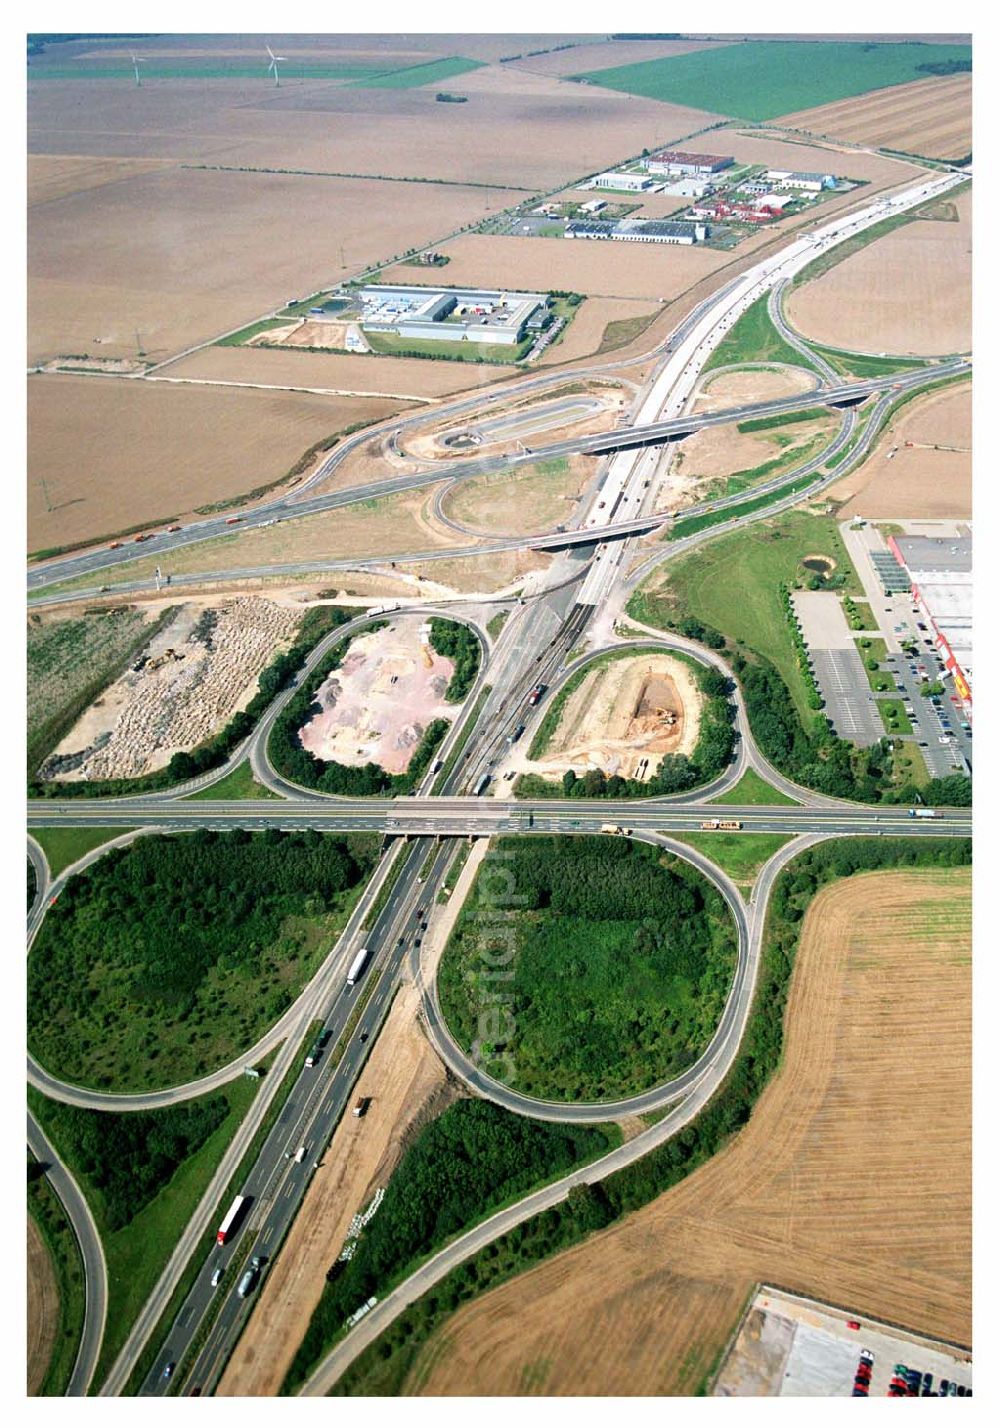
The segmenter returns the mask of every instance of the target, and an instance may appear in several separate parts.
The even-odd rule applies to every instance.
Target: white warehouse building
[[[609,171],[596,175],[591,182],[591,187],[595,188],[634,192],[644,191],[652,187],[653,181],[645,174]]]
[[[836,187],[836,178],[830,174],[768,170],[765,175],[768,182],[780,188],[790,188],[816,192]]]

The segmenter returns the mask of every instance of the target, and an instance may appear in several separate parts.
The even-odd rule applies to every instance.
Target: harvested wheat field
[[[902,517],[939,519],[972,517],[972,397],[971,382],[937,391],[904,407],[882,432],[876,447],[862,465],[828,490],[828,498],[843,505],[845,513],[875,519]]]
[[[32,1397],[38,1394],[48,1368],[59,1325],[60,1305],[57,1282],[49,1251],[32,1216],[27,1214],[27,1394]]]
[[[411,247],[418,247],[486,214],[490,197],[494,207],[516,201],[517,195],[474,188],[252,172],[241,173],[170,167],[33,206],[29,211],[29,362],[64,355],[136,355],[137,344],[153,362],[246,323],[288,300]]]
[[[237,497],[286,475],[310,446],[360,421],[376,421],[401,409],[401,402],[385,399],[338,398],[280,391],[264,392],[77,376],[36,377],[28,382],[28,548],[48,549],[187,514],[201,506]]]
[[[136,778],[166,766],[174,753],[192,748],[218,731],[256,694],[259,675],[282,649],[289,647],[301,617],[295,610],[259,598],[249,597],[209,603],[188,602],[141,650],[142,668],[129,667],[81,716],[42,767],[40,777],[72,781]]]
[[[849,256],[817,278],[793,289],[786,301],[786,313],[793,327],[811,340],[853,350],[930,356],[969,351],[972,338],[971,275],[972,227],[970,190],[953,200],[958,222],[939,218],[919,218],[897,228]]]
[[[421,400],[492,384],[510,375],[509,368],[488,364],[405,359],[392,357],[268,349],[242,346],[209,346],[165,367],[164,376],[190,381],[266,387],[272,386],[369,396]]]
[[[789,999],[783,1063],[744,1130],[719,1155],[642,1211],[460,1310],[419,1356],[407,1383],[422,1394],[690,1395],[696,1392],[721,1351],[755,1282],[768,1282],[956,1343],[971,1343],[971,874],[969,869],[872,872],[825,888],[806,916]]]
[[[559,48],[547,54],[525,56],[513,63],[517,69],[559,77],[668,57],[711,47],[713,40],[609,40],[593,36],[590,41],[574,45],[570,48]],[[536,41],[534,47],[540,47]]]
[[[931,78],[874,92],[784,116],[774,123],[816,134],[941,159],[959,159],[972,151],[972,73],[962,73],[951,76]]]
[[[276,1396],[324,1288],[326,1270],[342,1249],[352,1217],[366,1207],[378,1186],[384,1187],[415,1130],[444,1109],[451,1097],[445,1071],[418,1026],[419,991],[410,981],[398,992],[388,1018],[357,1085],[357,1094],[372,1098],[364,1119],[343,1115],[278,1256],[262,1284],[255,1308],[216,1390],[217,1396]]]
[[[615,298],[644,299],[647,309],[650,301],[676,297],[697,281],[730,261],[730,255],[697,245],[687,247],[506,236],[467,233],[441,246],[440,251],[450,256],[446,277],[450,285],[484,285],[541,290],[564,290]]]
[[[493,474],[461,480],[443,500],[443,514],[479,533],[490,535],[537,533],[566,523],[572,517],[581,494],[594,476],[594,463],[583,456],[556,459]]]
[[[70,195],[116,183],[170,166],[170,161],[154,159],[130,159],[68,155],[39,154],[28,156],[27,193],[27,207],[31,207],[64,198]]]
[[[747,368],[710,374],[700,382],[690,409],[700,414],[793,395],[815,388],[818,384],[816,375],[799,366],[776,366]]]
[[[613,350],[614,331],[627,334],[627,329],[614,328],[608,335],[608,325],[627,322],[640,328],[658,314],[659,308],[650,306],[649,301],[633,301],[595,297],[591,297],[581,305],[562,340],[546,349],[539,361],[540,366],[551,365],[566,362],[598,352],[603,346],[607,333],[609,346],[603,350]]]
[[[538,760],[524,763],[525,770],[551,775],[572,768],[578,773],[594,768],[629,778],[649,779],[665,754],[690,754],[697,741],[701,697],[689,666],[664,654],[644,654],[610,661],[591,670],[567,700],[551,740]]]
[[[548,569],[554,558],[548,553],[531,550],[494,551],[484,555],[424,562],[400,563],[400,571],[414,575],[422,582],[442,584],[457,592],[472,594],[492,594],[511,593],[520,589],[527,575]]]

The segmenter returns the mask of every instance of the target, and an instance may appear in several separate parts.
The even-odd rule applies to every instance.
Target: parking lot
[[[712,1396],[833,1397],[853,1396],[877,1398],[892,1396],[966,1397],[972,1393],[972,1357],[959,1348],[781,1290],[762,1285],[749,1308],[718,1375]]]
[[[825,704],[825,711],[838,735],[859,746],[872,746],[886,734],[877,703],[838,595],[832,592],[795,591],[791,597],[809,652],[815,677]]]

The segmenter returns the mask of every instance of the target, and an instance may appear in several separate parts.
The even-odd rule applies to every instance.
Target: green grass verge
[[[680,519],[667,529],[663,539],[670,540],[681,539],[726,522],[756,512],[809,488],[817,479],[817,473],[812,472],[775,490],[742,502],[693,517]]]
[[[264,332],[283,327],[289,327],[289,318],[268,318],[260,320],[226,336],[218,340],[215,345],[227,347],[241,346]]]
[[[490,638],[495,640],[499,635],[508,617],[510,612],[503,609],[489,619],[486,628]]]
[[[608,351],[615,350],[625,346],[645,332],[660,314],[661,308],[648,313],[630,318],[611,321],[605,327],[602,339],[594,355],[601,355]]]
[[[458,339],[453,342],[443,340],[411,338],[388,333],[377,333],[366,331],[364,335],[373,352],[384,355],[444,360],[493,365],[513,365],[527,354],[534,339],[527,338],[516,344],[509,345],[489,344]]]
[[[722,367],[752,363],[773,362],[802,367],[810,371],[815,370],[804,356],[785,341],[773,324],[768,309],[768,297],[765,295],[755,301],[735,323],[712,353],[702,370],[707,373]]]
[[[891,734],[907,734],[912,733],[912,725],[905,712],[903,699],[889,698],[877,700],[879,710],[885,729]]]
[[[217,782],[186,797],[192,800],[203,800],[214,801],[274,799],[280,800],[280,796],[256,780],[248,758],[244,759],[235,769]]]
[[[880,377],[910,371],[927,366],[927,360],[921,359],[850,352],[815,344],[809,344],[812,349],[845,377],[861,379]]]
[[[33,830],[33,835],[44,850],[53,879],[89,852],[115,838],[136,830],[125,828],[103,828],[81,827],[77,828],[37,828]]]
[[[74,1163],[52,1123],[52,1104],[32,1088],[27,1091],[30,1106],[55,1147],[71,1169],[91,1207],[104,1247],[108,1273],[108,1307],[106,1328],[92,1389],[96,1392],[114,1362],[136,1318],[163,1269],[256,1093],[259,1083],[240,1077],[212,1094],[224,1096],[231,1106],[227,1116],[196,1152],[181,1164],[167,1184],[128,1224],[117,1230],[109,1230],[102,1195],[83,1168]]]
[[[755,805],[794,805],[796,801],[768,784],[754,769],[748,768],[737,784],[731,789],[709,801],[716,804]]]
[[[865,635],[855,638],[855,644],[861,658],[866,662],[873,659],[881,663],[886,661],[888,654],[886,643],[884,639],[878,636]],[[865,626],[865,628],[872,628],[872,626]]]
[[[59,1302],[58,1317],[50,1358],[42,1382],[37,1391],[38,1396],[65,1396],[75,1363],[84,1326],[86,1303],[86,1285],[82,1258],[75,1234],[57,1195],[46,1178],[38,1172],[39,1162],[28,1152],[27,1208],[38,1229],[50,1257],[56,1281]]]
[[[778,588],[782,581],[791,587],[805,574],[799,562],[807,555],[825,556],[835,561],[838,573],[846,576],[848,590],[860,591],[860,584],[835,520],[794,510],[723,536],[671,563],[665,584],[658,589],[650,587],[664,576],[655,575],[631,597],[627,613],[641,622],[662,628],[683,615],[692,617],[717,630],[737,645],[743,645],[765,657],[777,668],[793,696],[800,717],[806,724],[811,716],[796,650]]]
[[[817,407],[804,410],[787,412],[773,417],[764,417],[737,423],[737,431],[741,433],[763,432],[789,425],[822,419],[830,415],[829,408]]]
[[[635,95],[759,122],[887,87],[927,78],[927,65],[971,62],[971,46],[912,42],[876,42],[755,40],[748,42],[718,45],[684,54],[589,72],[572,78]],[[835,156],[841,165],[849,165],[849,156]]]
[[[780,848],[790,841],[790,835],[708,831],[670,835],[710,858],[740,886],[748,890],[764,863]]]

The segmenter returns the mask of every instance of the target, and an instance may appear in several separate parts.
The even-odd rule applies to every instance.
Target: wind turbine
[[[147,61],[142,57],[138,57],[134,54],[131,55],[135,77],[135,82],[137,87],[141,87],[141,78],[138,65]]]
[[[267,51],[270,57],[270,63],[268,67],[268,75],[273,71],[274,75],[275,86],[279,87],[279,76],[278,65],[282,62],[287,62],[287,57],[279,56],[275,55],[271,50],[269,45],[266,45]]]

